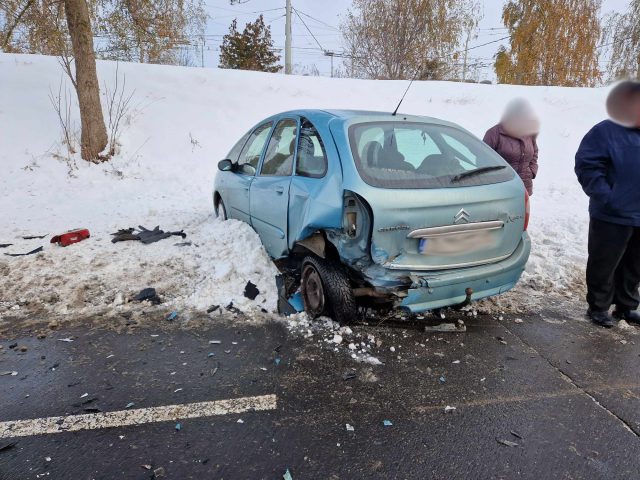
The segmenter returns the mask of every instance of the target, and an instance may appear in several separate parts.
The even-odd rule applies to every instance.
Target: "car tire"
[[[357,306],[345,267],[337,262],[313,256],[306,256],[302,263],[301,290],[305,311],[311,318],[316,318],[322,315],[327,315],[337,322],[343,324],[353,322],[357,315]]]
[[[216,208],[216,216],[222,221],[226,221],[228,218],[226,208],[222,199],[220,199]]]

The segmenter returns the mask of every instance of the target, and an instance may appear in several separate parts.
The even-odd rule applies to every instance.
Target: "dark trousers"
[[[621,311],[636,310],[640,302],[639,286],[640,282],[640,227],[626,226],[607,222],[591,218],[589,230],[587,274],[586,272],[588,290],[587,301],[592,310],[605,311],[613,304]]]

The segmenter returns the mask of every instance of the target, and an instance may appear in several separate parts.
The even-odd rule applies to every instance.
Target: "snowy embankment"
[[[20,302],[22,310],[58,313],[89,313],[121,302],[145,287],[153,286],[173,308],[200,308],[232,302],[240,308],[276,309],[275,270],[250,227],[239,222],[220,223],[212,217],[211,189],[217,163],[246,130],[268,115],[295,108],[335,108],[393,110],[407,83],[288,76],[258,73],[120,63],[118,72],[126,76],[126,92],[134,91],[132,109],[124,120],[118,155],[107,164],[92,165],[77,159],[66,160],[59,121],[48,97],[65,79],[55,57],[0,54],[0,243],[14,244],[0,251],[0,316]],[[592,125],[604,117],[605,90],[475,85],[439,82],[417,82],[410,91],[400,111],[445,118],[458,123],[480,136],[497,121],[506,102],[517,95],[530,99],[541,116],[540,171],[532,201],[531,233],[534,251],[522,284],[539,293],[579,287],[586,254],[587,202],[573,175],[573,155],[581,138]],[[175,246],[183,240],[176,236],[151,245],[129,242],[111,244],[110,232],[140,225],[174,231],[184,229],[192,246]],[[66,248],[47,244],[49,236],[77,227],[90,228],[91,239]],[[113,85],[117,65],[112,62],[98,62],[100,82]],[[261,293],[254,302],[242,295],[248,280],[256,284]],[[23,257],[8,257],[4,253],[24,253],[42,244],[44,253]],[[22,236],[50,234],[43,240],[22,240]],[[71,116],[79,126],[75,101]]]

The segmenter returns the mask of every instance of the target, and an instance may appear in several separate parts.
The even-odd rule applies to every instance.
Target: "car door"
[[[224,188],[220,193],[224,201],[227,208],[227,213],[229,217],[251,223],[250,212],[250,186],[253,181],[273,123],[271,121],[262,124],[255,128],[249,137],[238,158],[238,162],[232,174],[225,177]]]
[[[258,174],[251,183],[250,200],[251,224],[260,236],[267,251],[273,258],[280,258],[288,254],[287,236],[289,192],[297,143],[298,119],[293,117],[287,117],[279,120],[273,129]]]

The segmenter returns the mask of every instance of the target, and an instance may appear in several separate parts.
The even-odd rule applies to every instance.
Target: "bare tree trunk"
[[[86,0],[64,0],[67,22],[75,59],[76,75],[76,84],[81,120],[81,155],[83,159],[95,162],[100,161],[99,155],[105,148],[108,142],[108,137],[101,107],[93,41],[88,8]]]

